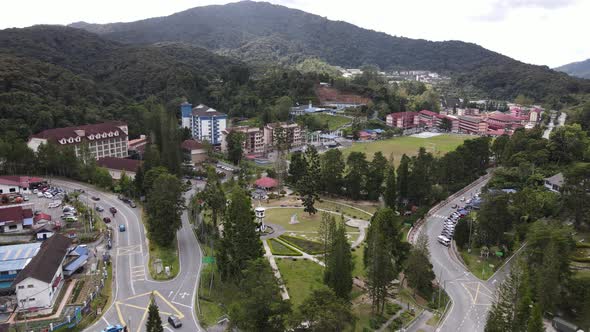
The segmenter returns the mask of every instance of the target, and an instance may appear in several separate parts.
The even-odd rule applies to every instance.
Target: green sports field
[[[353,121],[349,118],[343,116],[337,115],[332,115],[319,113],[317,114],[313,114],[312,117],[317,118],[322,124],[324,123],[328,123],[328,130],[332,131],[337,129],[347,124],[352,122]]]
[[[444,134],[437,136],[428,138],[410,137],[412,136],[396,137],[391,139],[376,141],[355,143],[350,147],[343,150],[345,157],[351,152],[365,152],[368,160],[371,160],[375,152],[381,151],[388,160],[393,155],[396,168],[401,158],[404,153],[409,156],[416,155],[420,147],[426,148],[427,152],[431,152],[436,156],[441,156],[450,151],[454,150],[466,140],[472,138],[472,136],[464,135],[454,135]]]

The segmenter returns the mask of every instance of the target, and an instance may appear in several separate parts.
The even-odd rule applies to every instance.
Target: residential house
[[[267,145],[267,149],[274,149],[278,143],[278,139],[282,136],[285,141],[285,144],[291,147],[295,147],[300,146],[304,143],[303,130],[298,124],[294,123],[288,123],[282,122],[280,123],[275,123],[267,124],[264,128],[264,139]]]
[[[189,139],[182,142],[181,147],[185,155],[185,160],[189,161],[194,165],[201,163],[207,159],[207,151],[204,144],[193,139]]]
[[[391,113],[386,116],[386,122],[387,126],[396,128],[407,129],[412,128],[418,125],[419,121],[418,112],[399,112],[397,113]]]
[[[7,194],[11,193],[18,194],[26,194],[31,193],[31,191],[39,185],[46,182],[44,179],[36,177],[22,176],[0,176],[0,194]]]
[[[551,191],[556,192],[561,192],[562,189],[564,184],[564,177],[562,173],[558,173],[548,178],[544,178],[544,186]]]
[[[29,311],[33,308],[39,314],[46,314],[51,312],[55,301],[64,283],[64,277],[62,265],[68,252],[68,249],[71,243],[70,239],[60,234],[55,234],[41,244],[39,251],[16,277],[12,284],[16,290],[17,306],[19,311]]]
[[[88,147],[88,152],[96,159],[107,157],[115,157],[124,158],[128,156],[128,125],[122,122],[109,122],[105,123],[49,129],[31,136],[27,144],[33,151],[37,152],[40,146],[49,142],[62,146],[68,146],[73,147],[77,157],[81,155],[84,146]]]
[[[24,268],[38,252],[41,245],[40,243],[26,243],[28,244],[6,245],[0,246],[0,290],[9,289],[20,271],[24,269]]]
[[[185,102],[181,104],[182,127],[190,129],[192,137],[197,140],[202,141],[206,140],[214,145],[221,145],[222,133],[227,127],[227,115],[205,105],[201,104],[193,108],[191,103]]]
[[[23,206],[11,206],[7,207],[0,207],[0,232],[5,233],[10,233],[23,232],[26,228],[30,228],[34,225],[33,214],[31,208],[23,208]]]
[[[46,240],[55,234],[53,228],[48,225],[46,225],[42,227],[35,232],[37,242],[38,241],[42,241]]]
[[[244,140],[242,144],[243,152],[245,155],[260,154],[264,153],[267,148],[267,141],[265,140],[264,129],[256,127],[244,126],[238,126],[227,129],[222,132],[223,137],[222,142],[222,151],[227,151],[227,142],[226,138],[229,133],[233,131],[239,132],[244,135]]]
[[[137,171],[140,166],[142,162],[138,160],[121,158],[111,157],[103,157],[98,160],[97,163],[98,166],[106,168],[110,174],[113,179],[117,180],[121,179],[123,172],[128,178],[134,179]]]

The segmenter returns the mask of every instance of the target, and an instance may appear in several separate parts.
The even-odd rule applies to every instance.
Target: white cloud
[[[271,0],[271,2],[299,9],[335,20],[343,20],[362,27],[387,33],[393,35],[432,40],[460,40],[476,43],[495,51],[528,63],[556,66],[590,57],[590,46],[583,37],[590,28],[590,20],[586,17],[590,10],[590,1],[579,0],[388,0],[343,1],[339,0]],[[227,0],[120,0],[85,1],[75,0],[20,0],[3,4],[0,13],[0,28],[29,26],[35,24],[66,24],[77,21],[100,23],[131,21],[158,16],[163,16],[197,6],[227,3]]]

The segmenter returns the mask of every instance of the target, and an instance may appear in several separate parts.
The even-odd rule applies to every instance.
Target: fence
[[[414,224],[409,231],[408,236],[408,243],[415,243],[415,237],[418,233],[422,226],[425,221],[433,214],[449,202],[464,194],[466,192],[470,190],[474,187],[489,179],[492,175],[491,171],[485,175],[479,178],[470,184],[437,204],[428,211],[425,216],[417,220]]]

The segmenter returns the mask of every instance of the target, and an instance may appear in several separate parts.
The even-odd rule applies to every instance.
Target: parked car
[[[97,212],[103,212],[104,210],[104,208],[98,205],[97,205],[95,209],[96,209]]]
[[[459,206],[457,204],[453,204],[452,207],[454,209],[455,209]]]
[[[110,325],[112,326],[108,326],[101,332],[120,332],[124,331],[124,327],[120,325]]]
[[[78,221],[77,217],[70,215],[66,215],[68,216],[63,216],[63,218],[62,219],[67,222],[74,222]]]
[[[129,199],[128,204],[131,208],[135,208],[138,206],[131,200],[130,201]]]
[[[95,201],[99,201],[100,199],[100,198],[96,196],[92,196],[91,199]]]
[[[168,317],[168,320],[169,324],[175,328],[178,328],[182,326],[182,323],[179,318],[173,315],[172,315]]]
[[[111,221],[111,219],[107,217],[104,217],[103,220],[103,222],[108,223],[112,222]]]
[[[438,242],[448,247],[450,244],[450,240],[448,238],[441,235],[442,236],[438,236]]]
[[[44,192],[46,193],[43,193],[43,196],[47,198],[51,198],[54,196],[50,193],[48,192]]]
[[[117,213],[117,209],[114,207],[110,207],[109,211],[113,214],[113,215]]]
[[[124,224],[120,224],[119,227],[119,231],[121,232],[125,232],[126,230],[126,228]]]

